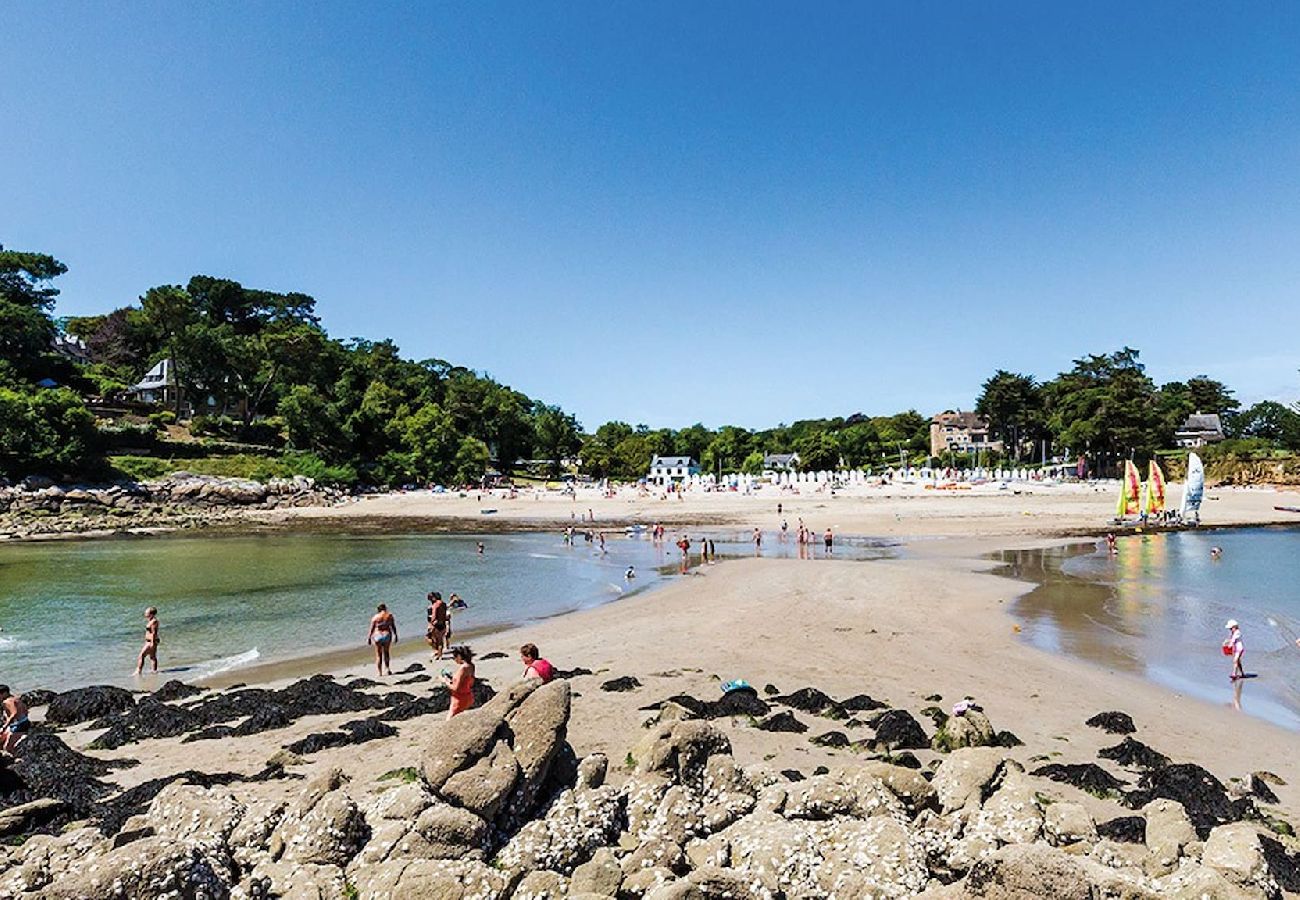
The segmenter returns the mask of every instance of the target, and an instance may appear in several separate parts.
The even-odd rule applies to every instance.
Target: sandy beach
[[[419,521],[451,521],[469,532],[484,518],[539,528],[591,510],[596,521],[708,522],[773,527],[779,501],[786,519],[839,532],[900,538],[902,558],[864,561],[740,559],[693,567],[689,575],[650,592],[524,627],[474,637],[479,676],[499,692],[520,681],[519,645],[533,641],[558,668],[591,670],[566,679],[573,698],[566,736],[578,759],[602,754],[609,760],[608,785],[634,785],[640,777],[633,751],[655,722],[657,705],[675,695],[718,700],[722,682],[743,678],[764,696],[813,688],[839,699],[864,694],[915,717],[929,736],[935,730],[927,714],[972,696],[998,731],[1010,731],[1022,744],[999,751],[1029,770],[1049,763],[1097,764],[1131,790],[1141,773],[1097,755],[1121,739],[1084,723],[1097,712],[1122,710],[1136,722],[1135,739],[1178,762],[1195,762],[1239,792],[1261,771],[1276,775],[1277,802],[1261,807],[1274,820],[1295,822],[1300,805],[1296,734],[1218,704],[1178,694],[1127,673],[1039,651],[1018,636],[1013,601],[1033,585],[994,573],[993,551],[1061,543],[1063,535],[1104,530],[1111,495],[1083,489],[1049,488],[999,493],[941,494],[915,489],[862,496],[704,496],[681,501],[639,497],[499,498],[392,495],[353,502],[337,509],[293,511],[293,520],[362,521],[398,529]],[[174,738],[148,739],[107,751],[88,748],[100,731],[81,723],[61,733],[70,746],[99,759],[139,762],[105,776],[126,790],[183,772],[255,774],[277,758],[292,778],[335,783],[363,810],[381,803],[396,771],[414,771],[442,733],[442,713],[396,721],[393,736],[286,757],[281,748],[359,718],[352,712],[308,717],[248,736],[192,742]],[[761,730],[756,719],[742,714],[717,718],[710,724],[728,739],[736,765],[797,776],[851,777],[872,755],[858,741],[871,735],[855,714],[848,721],[795,711],[804,733]],[[361,650],[231,672],[205,686],[210,694],[251,684],[278,689],[309,673],[324,672],[340,683],[375,676],[369,655]],[[1206,525],[1275,522],[1286,495],[1262,490],[1214,491],[1206,507]],[[362,690],[379,697],[389,690],[424,692],[441,668],[416,638],[397,647],[394,675]],[[1101,796],[1061,782],[1037,779],[1039,804],[1078,804],[1098,823],[1133,814],[1117,794]],[[241,803],[276,802],[287,790],[282,779],[239,785]],[[941,768],[946,754],[925,748],[914,753],[921,766]],[[846,736],[839,747],[811,741],[832,731]],[[634,678],[631,690],[606,690],[607,681]],[[476,513],[490,504],[499,511],[488,518]]]
[[[580,526],[590,513],[595,528],[661,522],[667,525],[728,525],[777,529],[784,518],[793,531],[801,518],[819,533],[829,527],[842,534],[911,538],[1094,534],[1106,532],[1113,517],[1118,483],[1091,484],[1012,482],[1005,490],[994,483],[953,490],[901,483],[887,486],[855,486],[835,491],[804,488],[799,494],[768,487],[753,493],[688,491],[678,496],[623,486],[611,497],[594,488],[579,488],[572,497],[559,490],[519,489],[513,499],[503,490],[468,493],[405,492],[364,496],[339,505],[280,510],[256,514],[256,519],[274,523],[358,525],[370,522],[460,530]],[[1294,488],[1208,488],[1201,512],[1203,525],[1300,524],[1300,514],[1275,510],[1274,506],[1300,505],[1300,492]],[[1170,505],[1175,509],[1183,487],[1170,485]]]

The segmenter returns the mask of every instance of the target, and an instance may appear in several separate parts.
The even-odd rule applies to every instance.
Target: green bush
[[[65,388],[31,390],[0,388],[0,476],[21,477],[28,474],[40,474],[55,477],[80,475],[94,460],[94,446],[97,438],[94,417],[75,393]]]

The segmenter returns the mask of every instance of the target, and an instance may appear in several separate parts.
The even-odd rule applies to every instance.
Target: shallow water
[[[152,604],[160,609],[162,676],[190,680],[263,663],[364,645],[370,616],[379,602],[386,603],[397,619],[400,641],[423,641],[426,592],[459,593],[470,606],[452,618],[457,633],[481,633],[604,603],[672,579],[680,555],[671,540],[657,545],[645,537],[609,539],[606,554],[579,536],[571,547],[553,533],[479,535],[394,535],[282,534],[234,537],[170,537],[0,546],[0,679],[23,691],[37,686],[59,689],[91,683],[131,684],[136,656],[143,642],[143,609]],[[719,556],[753,555],[749,534],[713,532]],[[846,541],[836,546],[836,557],[876,557],[889,552],[886,546],[870,541]],[[767,535],[763,556],[796,555],[796,546]],[[634,565],[638,576],[629,582],[623,573]],[[479,540],[486,545],[482,557],[475,550]]]
[[[1014,573],[1041,583],[1015,606],[1027,640],[1038,646],[1138,674],[1185,693],[1227,705],[1300,731],[1300,725],[1300,607],[1300,528],[1262,528],[1135,535],[1119,538],[1116,556],[1106,554],[1103,543],[1000,554]],[[1228,618],[1239,620],[1246,646],[1245,670],[1256,677],[1232,684],[1228,678],[1232,663],[1220,650]],[[1214,560],[1209,550],[1222,547],[1222,558]]]

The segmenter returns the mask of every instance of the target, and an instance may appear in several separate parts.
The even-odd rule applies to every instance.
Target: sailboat
[[[1121,483],[1121,491],[1116,510],[1116,518],[1121,519],[1129,515],[1137,515],[1141,507],[1141,482],[1140,475],[1136,466],[1132,461],[1126,461]]]
[[[1185,524],[1191,522],[1199,525],[1199,510],[1204,492],[1204,466],[1197,453],[1191,452],[1188,457],[1187,473],[1182,502],[1180,508],[1180,518]]]
[[[1157,516],[1164,512],[1166,499],[1166,485],[1164,475],[1157,462],[1153,458],[1149,464],[1148,480],[1145,486],[1145,493],[1143,509],[1148,517]]]

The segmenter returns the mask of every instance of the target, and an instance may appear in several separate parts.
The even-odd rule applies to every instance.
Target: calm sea
[[[1117,555],[1110,557],[1101,546],[1079,545],[1064,549],[1006,555],[1013,566],[1043,582],[1016,606],[1028,641],[1047,649],[1073,654],[1139,674],[1178,690],[1300,730],[1300,609],[1300,528],[1261,528],[1140,535],[1119,538]],[[1229,618],[1240,622],[1246,647],[1245,668],[1253,677],[1233,685],[1228,676],[1232,662],[1220,650]],[[1217,561],[1210,555],[1213,547],[1223,548]]]
[[[610,538],[605,554],[579,536],[572,547],[552,533],[511,534],[370,536],[285,534],[239,537],[182,537],[2,545],[0,553],[0,679],[21,691],[40,686],[55,689],[94,683],[132,684],[135,659],[142,643],[144,607],[158,606],[162,628],[160,663],[169,676],[189,680],[250,665],[364,645],[369,619],[380,601],[394,611],[402,640],[422,641],[427,591],[458,592],[470,606],[454,616],[453,627],[462,635],[494,630],[608,602],[673,578],[679,555],[671,540],[659,545],[641,538]],[[888,545],[851,539],[837,543],[836,557],[863,558],[888,555]],[[750,534],[714,532],[719,556],[753,555]],[[765,535],[763,556],[795,556],[795,546]],[[628,566],[635,566],[637,577],[629,582],[624,576]]]

